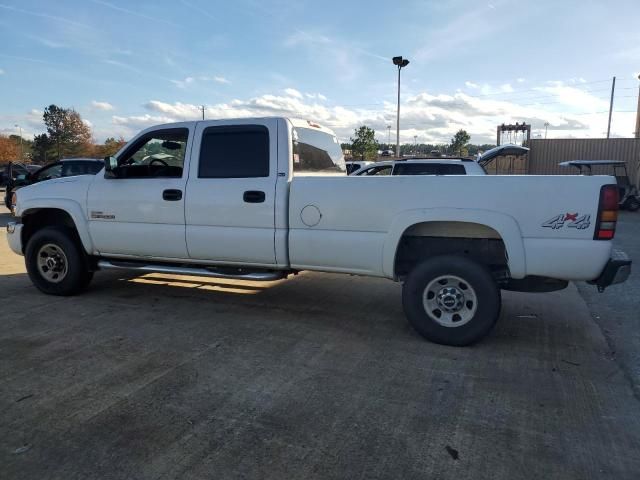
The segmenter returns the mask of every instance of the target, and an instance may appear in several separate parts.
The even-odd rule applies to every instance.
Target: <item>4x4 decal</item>
[[[587,229],[590,225],[590,215],[581,215],[578,213],[566,213],[557,215],[542,224],[542,227],[555,229],[559,229],[565,226],[568,228],[574,228],[582,230]]]

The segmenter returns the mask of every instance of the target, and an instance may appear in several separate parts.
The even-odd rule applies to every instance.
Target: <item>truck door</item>
[[[198,122],[197,126],[187,189],[185,210],[187,247],[190,258],[230,264],[237,263],[269,266],[276,264],[274,239],[275,231],[275,206],[277,171],[277,119],[263,119],[231,122],[219,121]]]
[[[185,237],[184,197],[188,168],[188,154],[195,123],[155,129],[143,133],[128,146],[117,158],[118,166],[112,178],[99,173],[89,189],[87,202],[90,232],[97,250],[103,255],[188,259]]]

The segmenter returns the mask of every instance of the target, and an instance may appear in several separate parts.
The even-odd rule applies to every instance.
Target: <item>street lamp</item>
[[[392,58],[393,64],[398,67],[398,90],[397,119],[397,131],[396,152],[396,156],[400,159],[400,73],[402,68],[407,66],[410,63],[408,59],[405,59],[401,56],[397,56]]]
[[[13,126],[19,129],[20,143],[20,162],[22,162],[24,158],[23,153],[23,147],[22,130],[20,125],[16,124]]]
[[[545,133],[544,137],[546,140],[547,136],[547,131],[549,124],[550,123],[546,122],[544,123],[545,129]]]

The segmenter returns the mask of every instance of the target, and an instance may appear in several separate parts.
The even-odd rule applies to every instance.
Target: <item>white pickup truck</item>
[[[303,270],[310,270],[382,277],[403,283],[403,307],[414,329],[431,341],[452,345],[466,345],[481,339],[494,325],[500,313],[501,290],[548,291],[564,288],[569,280],[589,280],[602,289],[629,276],[631,260],[611,249],[618,209],[616,179],[606,176],[346,176],[341,148],[333,132],[312,122],[280,117],[176,123],[148,128],[136,136],[113,157],[106,158],[104,171],[94,175],[54,179],[20,189],[13,200],[16,221],[7,226],[9,244],[14,252],[25,255],[27,271],[35,286],[47,294],[70,295],[85,289],[96,270],[114,268],[256,280],[275,280]]]

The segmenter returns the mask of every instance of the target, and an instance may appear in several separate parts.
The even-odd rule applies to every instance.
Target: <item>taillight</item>
[[[601,187],[599,201],[598,214],[594,236],[594,240],[610,240],[614,238],[619,206],[619,193],[617,185],[608,184]]]

